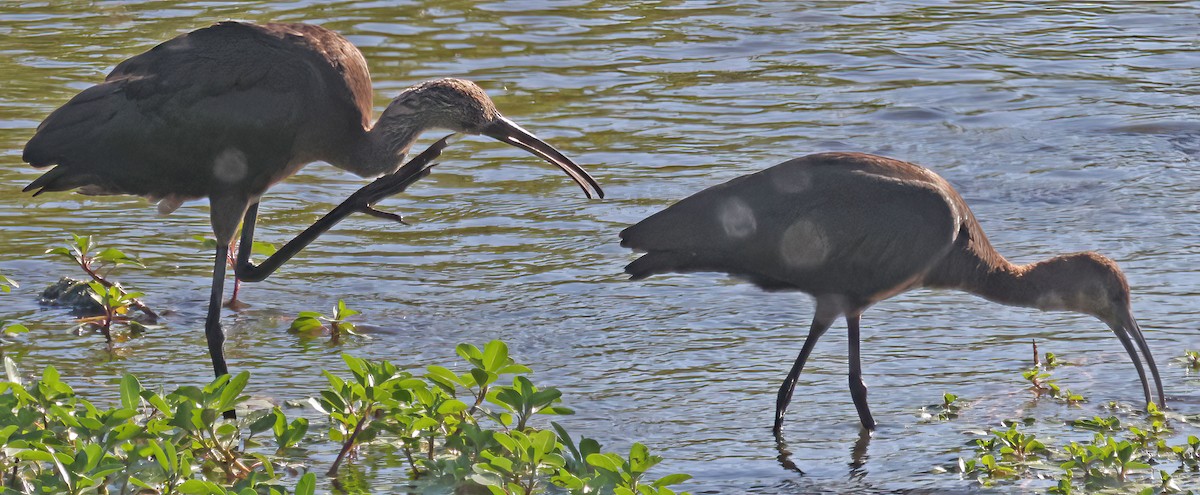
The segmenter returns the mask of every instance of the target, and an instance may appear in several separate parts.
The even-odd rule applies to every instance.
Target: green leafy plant
[[[1076,405],[1086,400],[1081,394],[1074,393],[1069,389],[1062,389],[1052,377],[1052,375],[1048,370],[1061,366],[1060,362],[1055,354],[1048,352],[1044,354],[1044,358],[1039,356],[1036,341],[1033,345],[1034,355],[1034,365],[1022,373],[1022,377],[1030,383],[1030,389],[1039,397],[1047,394],[1054,398],[1071,405]]]
[[[560,424],[551,422],[553,431],[534,426],[535,416],[572,414],[572,410],[560,405],[562,395],[556,388],[536,386],[527,375],[529,368],[514,361],[503,342],[493,341],[480,348],[470,344],[460,344],[455,350],[468,367],[462,374],[441,366],[429,366],[425,377],[416,378],[384,362],[368,362],[346,358],[354,378],[347,380],[325,371],[331,386],[311,403],[330,418],[329,439],[343,443],[343,451],[377,443],[398,446],[407,461],[412,477],[457,492],[483,488],[494,494],[530,494],[543,492],[551,483],[567,489],[571,494],[598,493],[673,494],[669,486],[690,479],[685,475],[670,475],[651,482],[643,481],[645,471],[660,461],[639,444],[635,445],[627,459],[616,454],[601,454],[600,444],[591,439],[582,439],[577,446]],[[502,376],[512,375],[511,386],[499,385]],[[330,473],[336,473],[339,465],[336,461]]]
[[[1097,431],[1117,431],[1121,429],[1121,420],[1115,416],[1111,416],[1107,418],[1102,418],[1096,415],[1092,418],[1087,418],[1074,420],[1069,423],[1072,426]]]
[[[945,393],[943,396],[943,403],[927,406],[922,409],[922,416],[926,418],[935,418],[940,421],[945,421],[957,418],[961,407],[958,396],[951,393]],[[935,416],[931,411],[937,412]]]
[[[144,294],[137,292],[126,292],[114,285],[106,287],[97,281],[89,283],[90,296],[102,309],[102,315],[81,318],[77,328],[93,327],[99,330],[105,337],[107,343],[112,344],[112,325],[119,323],[128,326],[131,334],[136,335],[145,331],[146,327],[128,316],[129,309],[135,304],[137,298]]]
[[[570,438],[561,426],[554,424],[561,440],[569,447],[574,462],[564,464],[552,481],[557,485],[569,489],[573,493],[591,493],[611,491],[619,495],[671,495],[676,493],[668,487],[689,480],[692,476],[684,474],[672,474],[647,482],[642,480],[646,471],[661,462],[661,457],[650,455],[648,449],[640,443],[633,443],[627,458],[614,453],[599,453],[598,443],[584,446],[585,439],[578,448],[571,444]],[[586,461],[586,469],[582,461]]]
[[[329,475],[334,475],[345,458],[362,443],[372,441],[380,431],[374,421],[378,413],[387,408],[395,406],[398,399],[410,399],[411,395],[402,386],[411,384],[410,373],[398,371],[391,363],[383,361],[376,362],[364,360],[343,353],[343,358],[353,374],[353,381],[345,380],[327,371],[323,372],[331,385],[321,393],[321,399],[310,399],[312,405],[330,418],[331,426],[328,435],[330,440],[341,443],[341,449],[329,471]]]
[[[18,492],[61,493],[132,492],[179,493],[287,493],[281,472],[276,471],[273,458],[246,449],[259,445],[253,435],[263,430],[265,412],[234,422],[222,420],[219,413],[246,400],[242,393],[249,375],[223,376],[203,388],[183,387],[165,396],[145,389],[135,377],[126,374],[119,383],[120,403],[111,409],[102,409],[77,396],[52,367],[46,367],[38,381],[24,385],[13,362],[5,356],[7,380],[0,384],[0,451],[0,468],[5,474],[5,485]],[[295,493],[312,493],[315,476],[301,476]]]
[[[141,261],[114,248],[106,248],[92,254],[94,247],[91,236],[81,236],[72,233],[73,241],[66,246],[62,246],[49,249],[46,253],[60,256],[70,260],[84,271],[92,281],[101,284],[105,289],[116,288],[121,294],[125,294],[124,290],[117,284],[108,280],[107,276],[118,266],[132,265],[142,268],[146,267]],[[139,310],[152,322],[157,320],[158,315],[135,297],[129,300],[129,305]]]
[[[504,343],[493,340],[481,349],[465,344],[457,347],[469,371],[459,375],[446,368],[430,367],[430,373],[419,379],[385,361],[370,361],[343,355],[350,377],[324,371],[330,386],[308,402],[327,417],[329,424],[323,439],[313,435],[305,418],[289,419],[279,407],[242,412],[236,420],[223,419],[221,412],[244,405],[248,373],[222,376],[203,387],[184,386],[166,394],[146,389],[135,376],[125,375],[116,385],[120,400],[110,409],[102,409],[77,396],[51,366],[34,383],[24,384],[11,358],[4,357],[6,380],[0,384],[0,471],[5,486],[15,492],[70,493],[299,494],[314,494],[317,477],[291,458],[332,441],[339,453],[327,473],[337,477],[347,461],[377,445],[384,450],[396,445],[404,452],[413,479],[430,488],[447,485],[448,491],[535,494],[557,485],[572,494],[674,494],[670,487],[690,478],[679,473],[652,480],[645,474],[662,460],[637,442],[626,456],[603,452],[598,442],[585,438],[576,445],[561,424],[551,422],[553,429],[540,429],[533,419],[543,414],[570,414],[560,403],[562,394],[550,387],[538,387],[525,375],[530,369],[513,361]],[[357,488],[335,480],[335,486],[352,492]],[[511,386],[496,385],[506,375],[512,375]]]
[[[1138,443],[1126,440],[1118,439],[1097,433],[1092,443],[1084,445],[1073,442],[1065,448],[1071,459],[1061,465],[1064,470],[1079,469],[1083,472],[1085,483],[1102,487],[1109,478],[1109,472],[1114,473],[1116,481],[1125,482],[1131,471],[1150,468],[1149,464],[1141,461],[1138,457]]]
[[[1190,371],[1200,371],[1200,351],[1192,350],[1185,350],[1184,355],[1181,360]]]
[[[1036,395],[1040,396],[1052,390],[1050,386],[1053,382],[1051,373],[1045,372],[1040,366],[1035,366],[1023,372],[1021,377],[1030,382],[1030,390],[1034,391]]]
[[[346,320],[352,316],[360,314],[360,312],[347,307],[343,300],[339,300],[334,309],[334,317],[327,317],[319,312],[309,311],[300,312],[297,317],[290,325],[289,330],[298,333],[308,335],[323,331],[328,331],[332,342],[337,343],[342,333],[360,336],[354,324]]]

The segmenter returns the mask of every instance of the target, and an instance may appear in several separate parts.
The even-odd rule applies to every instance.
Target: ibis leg
[[[228,245],[217,244],[212,283],[212,290],[206,320],[205,333],[210,355],[213,365],[215,376],[220,377],[229,373],[223,351],[225,336],[220,321],[225,274],[228,252]],[[224,411],[224,416],[228,419],[236,419],[235,411]]]
[[[862,378],[860,355],[860,317],[856,315],[847,315],[848,335],[849,386],[852,398],[863,426],[867,430],[874,430],[876,425],[870,412],[867,400],[867,388]]]
[[[264,280],[318,237],[347,217],[356,212],[362,212],[375,216],[399,221],[401,217],[374,209],[374,203],[384,198],[402,192],[409,186],[429,174],[432,161],[438,157],[454,135],[449,135],[436,142],[393,174],[383,176],[355,192],[351,196],[279,249],[258,265],[252,264],[249,259],[252,248],[255,222],[258,207],[257,203],[250,205],[243,216],[241,243],[235,267],[235,274],[242,282],[256,282]]]
[[[805,341],[801,351],[779,390],[777,397],[777,405],[773,430],[776,436],[780,435],[783,418],[792,397],[796,382],[810,354],[819,338],[827,331],[833,319],[823,319],[818,316],[813,319],[808,336]]]

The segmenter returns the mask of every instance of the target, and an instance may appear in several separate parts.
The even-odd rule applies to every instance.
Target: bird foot
[[[401,215],[393,213],[382,211],[368,205],[360,207],[357,211],[382,219],[395,221],[406,226],[409,225],[402,217]]]
[[[354,192],[343,204],[356,211],[380,218],[396,221],[407,225],[400,215],[378,210],[373,206],[379,201],[388,197],[401,193],[418,180],[428,175],[435,164],[433,162],[457,134],[451,134],[437,141],[424,151],[395,172],[381,177]]]

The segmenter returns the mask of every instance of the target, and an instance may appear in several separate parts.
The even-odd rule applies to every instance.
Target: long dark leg
[[[244,215],[241,228],[241,234],[239,242],[239,248],[235,265],[235,273],[239,275],[239,279],[241,279],[242,267],[245,266],[252,270],[258,268],[251,264],[249,260],[253,246],[253,240],[259,203],[255,202],[248,207]]]
[[[876,425],[870,412],[867,400],[867,388],[862,379],[860,355],[860,317],[856,314],[846,316],[848,328],[848,334],[849,386],[852,398],[863,426],[867,430],[874,430]]]
[[[780,436],[783,418],[792,397],[796,382],[806,362],[818,339],[827,331],[833,320],[832,318],[822,318],[821,312],[818,307],[817,315],[813,319],[808,336],[803,345],[802,349],[778,392],[775,419],[773,431],[776,436]]]
[[[210,355],[212,360],[215,376],[220,377],[229,373],[223,351],[225,336],[220,321],[225,274],[228,252],[228,246],[218,242],[217,244],[212,283],[212,290],[206,320],[205,333]],[[224,417],[228,419],[236,419],[234,410],[224,411]]]
[[[265,279],[319,236],[353,213],[360,212],[387,219],[401,221],[400,216],[376,210],[372,206],[378,201],[386,197],[400,193],[413,183],[429,174],[432,161],[438,157],[454,135],[450,135],[439,140],[394,173],[380,178],[355,192],[346,200],[294,238],[257,266],[250,263],[249,258],[252,247],[254,228],[258,204],[251,205],[245,213],[241,241],[235,271],[238,278],[244,282],[257,282]]]

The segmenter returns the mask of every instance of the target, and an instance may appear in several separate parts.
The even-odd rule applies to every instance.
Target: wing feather
[[[309,45],[301,33],[284,25],[263,26],[226,22],[179,36],[119,64],[102,83],[85,90],[48,116],[25,147],[23,158],[36,167],[58,165],[26,189],[62,190],[89,185],[91,192],[196,198],[209,195],[214,187],[214,160],[233,149],[254,164],[247,186],[260,191],[286,174],[302,132],[312,125],[313,115],[328,115],[330,128],[361,123],[362,118],[339,70]],[[342,103],[338,110],[322,107],[330,101]],[[335,36],[322,28],[306,26]]]
[[[790,289],[814,293],[851,293],[867,300],[876,300],[892,290],[912,285],[952,246],[957,229],[957,215],[937,181],[929,181],[925,175],[900,177],[875,170],[856,161],[845,163],[810,158],[790,161],[755,174],[744,176],[693,195],[623,231],[621,245],[647,251],[646,255],[626,268],[636,279],[668,271],[718,271],[744,277],[769,290]]]

